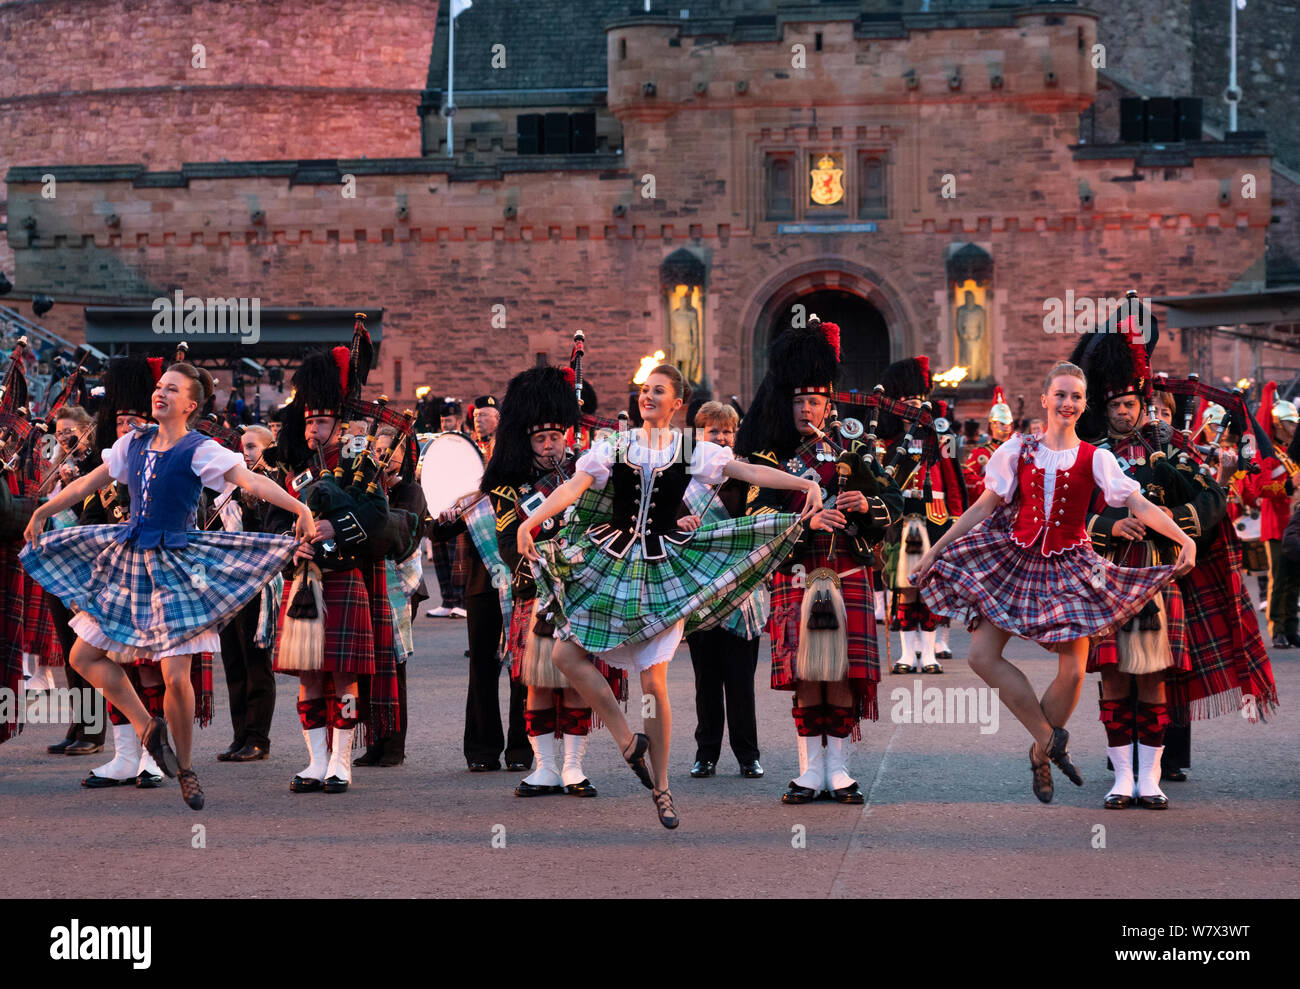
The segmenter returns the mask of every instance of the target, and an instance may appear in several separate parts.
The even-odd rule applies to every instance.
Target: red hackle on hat
[[[1269,381],[1264,386],[1256,415],[1256,421],[1264,433],[1271,438],[1273,434],[1272,410],[1276,401],[1277,381]]]
[[[155,385],[157,384],[163,373],[163,359],[160,357],[151,357],[146,359],[153,377]]]
[[[835,352],[837,361],[841,359],[841,332],[838,324],[831,322],[822,322],[820,325],[828,341],[832,346]]]
[[[995,387],[994,401],[993,404],[1007,404],[1004,392],[1001,385]]]
[[[576,384],[576,374],[573,368],[567,366],[560,369],[570,387],[574,387]]]
[[[923,374],[927,392],[932,388],[932,376],[930,366],[930,361],[928,355],[920,355],[915,358],[920,366]]]
[[[351,356],[350,347],[338,346],[331,349],[331,354],[338,368],[340,384],[346,396],[348,387],[348,375]]]

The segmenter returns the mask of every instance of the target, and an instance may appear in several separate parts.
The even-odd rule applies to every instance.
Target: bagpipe
[[[38,445],[48,431],[44,419],[31,416],[27,407],[28,389],[22,363],[29,344],[24,335],[17,341],[4,377],[0,382],[0,541],[11,541],[21,536],[30,521],[38,502],[42,479],[48,467],[38,450]]]
[[[1152,448],[1152,441],[1161,448],[1171,442],[1181,450],[1180,459],[1184,462],[1195,460],[1199,469],[1209,474],[1208,462],[1217,455],[1215,444],[1197,444],[1204,423],[1194,434],[1191,427],[1195,414],[1195,398],[1221,406],[1225,411],[1225,422],[1229,413],[1240,427],[1237,431],[1237,456],[1239,468],[1251,474],[1259,472],[1260,466],[1255,461],[1255,452],[1267,457],[1273,451],[1269,437],[1261,436],[1254,418],[1247,408],[1244,389],[1237,387],[1227,390],[1202,382],[1195,372],[1183,379],[1161,374],[1154,377],[1152,387],[1184,398],[1183,423],[1177,432],[1157,418],[1153,410],[1148,410],[1148,422],[1138,431],[1154,456],[1163,455],[1161,451]]]

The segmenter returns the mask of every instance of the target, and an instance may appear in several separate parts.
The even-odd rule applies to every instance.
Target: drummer
[[[432,564],[437,578],[441,600],[438,606],[426,610],[426,616],[438,618],[466,618],[464,570],[460,580],[455,579],[452,565],[456,550],[456,542],[440,540],[431,536],[430,540]],[[452,396],[447,396],[442,401],[439,413],[440,430],[444,433],[459,433],[473,439],[463,430],[464,414],[460,400]]]
[[[525,730],[524,711],[526,688],[521,684],[511,686],[508,735],[503,735],[499,702],[500,659],[499,652],[503,622],[499,593],[483,553],[496,553],[496,530],[489,506],[483,551],[471,541],[468,520],[475,514],[462,506],[441,512],[435,521],[431,538],[435,545],[453,540],[463,541],[467,575],[466,594],[467,609],[460,614],[468,616],[469,671],[463,749],[469,772],[500,771],[503,748],[506,767],[511,772],[527,771],[532,763],[532,750]],[[495,399],[488,395],[475,401],[475,423],[483,428],[490,448],[499,418]],[[490,555],[488,561],[500,566]]]

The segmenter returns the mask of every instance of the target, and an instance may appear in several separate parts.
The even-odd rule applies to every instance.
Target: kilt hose
[[[838,551],[832,561],[826,554],[830,547],[830,534],[815,530],[811,552],[805,552],[794,559],[805,568],[798,581],[801,585],[817,568],[828,567],[841,575],[841,590],[845,604],[848,659],[848,681],[854,696],[855,737],[857,733],[856,723],[862,719],[878,720],[877,688],[880,678],[879,652],[874,612],[871,569],[856,562],[848,553]],[[795,662],[798,649],[804,588],[796,585],[796,576],[779,571],[774,574],[769,624],[772,658],[771,685],[774,690],[796,691]]]
[[[326,571],[322,574],[322,588],[325,606],[324,654],[322,672],[342,674],[342,680],[358,679],[359,741],[366,745],[398,730],[399,724],[397,674],[391,614],[387,596],[385,566],[382,560],[366,562],[354,569]],[[278,659],[282,635],[277,637],[273,670],[297,676],[303,671],[281,668]],[[279,620],[281,628],[292,597],[286,592],[282,597]],[[334,710],[339,700],[332,686],[327,692],[328,710]]]

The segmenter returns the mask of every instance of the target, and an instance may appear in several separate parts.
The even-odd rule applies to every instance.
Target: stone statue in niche
[[[964,302],[955,312],[955,323],[957,342],[957,364],[968,368],[967,380],[976,381],[987,379],[989,372],[989,338],[986,308],[976,303],[974,293],[968,289],[964,294]]]
[[[692,303],[690,294],[686,293],[679,298],[677,307],[670,312],[670,341],[672,352],[672,361],[688,382],[699,383],[702,373],[700,347],[700,314]]]

